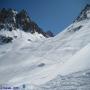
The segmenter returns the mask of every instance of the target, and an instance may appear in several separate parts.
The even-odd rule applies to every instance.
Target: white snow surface
[[[18,35],[18,38],[14,40],[12,41],[14,42],[4,45],[0,45],[0,84],[5,83],[14,84],[12,85],[30,84],[39,85],[44,84],[49,81],[56,77],[56,76],[60,74],[64,75],[65,74],[69,74],[81,70],[89,68],[90,70],[89,63],[90,63],[88,58],[90,58],[89,54],[90,48],[90,44],[89,46],[90,40],[90,20],[84,20],[80,22],[76,22],[72,24],[68,27],[62,32],[53,38],[48,38],[50,39],[43,38],[43,36],[39,34],[35,33],[34,35],[24,33],[23,31],[21,32],[19,30],[17,31],[21,33],[14,33],[16,35]],[[2,31],[2,33],[0,32],[2,34],[9,35],[13,35],[11,34],[7,34],[7,32]],[[32,40],[30,41],[26,40],[28,39]],[[13,37],[15,35],[11,36]]]
[[[18,29],[10,31],[6,30],[8,29],[3,29],[0,31],[0,35],[6,36],[7,37],[11,37],[15,39],[16,36],[18,40],[19,39],[23,39],[25,41],[26,39],[26,42],[28,38],[29,39],[32,41],[39,40],[42,38],[45,38],[43,35],[36,32],[32,34],[27,32],[25,32],[22,30]]]
[[[88,44],[88,45],[79,51],[73,56],[69,59],[71,60],[69,60],[65,63],[61,66],[63,67],[60,67],[60,75],[66,75],[76,72],[85,70],[90,69],[90,44]]]

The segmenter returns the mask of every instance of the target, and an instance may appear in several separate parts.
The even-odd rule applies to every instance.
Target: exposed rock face
[[[54,37],[54,34],[50,31],[45,32],[49,35],[47,36]]]
[[[87,19],[90,19],[90,5],[88,3],[83,10],[82,10],[80,14],[75,21],[79,21]]]
[[[12,37],[1,36],[0,34],[0,44],[5,44],[11,42],[13,40]]]
[[[16,10],[10,9],[6,9],[4,8],[0,10],[0,30],[4,29],[7,30],[12,31],[13,30],[20,29],[26,32],[30,33],[34,34],[33,33],[37,32],[41,34],[46,37],[50,37],[47,33],[42,30],[35,22],[31,20],[28,14],[25,10],[20,10],[22,11],[18,12]]]
[[[3,29],[7,29],[11,31],[11,30],[16,29],[16,18],[15,20],[16,15],[16,11],[11,9],[6,9],[4,8],[0,10],[0,30]]]

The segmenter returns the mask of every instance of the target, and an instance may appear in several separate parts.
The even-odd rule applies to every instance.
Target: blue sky
[[[86,4],[90,3],[90,0],[0,0],[0,8],[4,7],[7,8],[13,8],[17,10],[25,9],[29,12],[28,13],[32,19],[33,20],[45,31],[50,30],[56,34],[63,30],[65,28],[72,23],[73,20],[79,15],[80,11],[84,8]]]

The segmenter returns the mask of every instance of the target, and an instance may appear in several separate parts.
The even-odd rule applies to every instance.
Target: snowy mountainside
[[[76,55],[76,57],[77,57],[80,50],[82,51],[86,45],[89,45],[90,41],[90,19],[86,19],[88,18],[85,19],[80,21],[77,21],[73,23],[62,32],[56,36],[51,38],[46,39],[46,38],[42,40],[42,39],[38,41],[37,40],[30,42],[27,41],[27,35],[25,36],[25,32],[23,30],[21,35],[24,36],[24,37],[24,38],[15,39],[15,41],[14,42],[2,45],[0,45],[0,84],[4,83],[8,83],[16,85],[25,84],[32,84],[39,85],[44,84],[49,81],[56,77],[58,75],[62,73],[60,73],[61,69],[60,68],[62,67],[64,71],[64,64],[67,64],[69,61],[73,63],[75,60],[71,59],[75,56],[72,55]],[[80,69],[76,71],[79,72],[77,71],[82,70]],[[81,63],[81,62],[82,61],[78,62]],[[67,67],[69,66],[67,65],[66,65]],[[88,69],[90,69],[89,66]],[[20,36],[19,34],[18,36]],[[62,66],[63,64],[63,68]],[[24,35],[23,34],[24,32]],[[36,35],[37,37],[37,34]],[[76,64],[77,66],[77,63]]]
[[[23,38],[28,37],[29,41],[34,38],[35,41],[35,37],[37,41],[37,38],[42,38],[51,37],[52,34],[53,37],[53,33],[51,31],[51,34],[46,32],[45,32],[33,21],[32,21],[27,12],[28,11],[23,10],[19,11],[19,12],[13,9],[8,9],[2,8],[4,9],[0,9],[0,43],[5,44],[10,42],[14,40],[12,39],[21,38],[24,36],[25,33],[25,37]],[[30,36],[32,37],[29,37]]]
[[[90,44],[89,44],[87,45],[82,49],[75,54],[76,55],[73,55],[70,59],[60,66],[59,65],[60,69],[59,72],[60,70],[60,72],[58,76],[54,79],[50,81],[43,85],[39,86],[33,86],[33,89],[30,90],[69,90],[73,89],[78,90],[89,90],[90,88],[90,54],[89,56],[90,50]]]

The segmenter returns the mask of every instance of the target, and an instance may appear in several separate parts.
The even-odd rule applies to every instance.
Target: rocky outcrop
[[[87,19],[90,19],[90,5],[88,3],[83,10],[82,10],[80,14],[76,19],[75,21],[79,21]]]
[[[11,9],[6,9],[4,8],[0,10],[0,30],[4,29],[5,30],[9,30],[10,31],[18,29],[22,30],[28,33],[32,33],[32,34],[36,32],[39,32],[37,33],[44,35],[42,36],[49,37],[52,35],[49,36],[50,32],[49,34],[43,31],[35,22],[31,20],[27,12],[25,11],[27,10],[22,10],[19,12],[15,11],[17,10]]]

